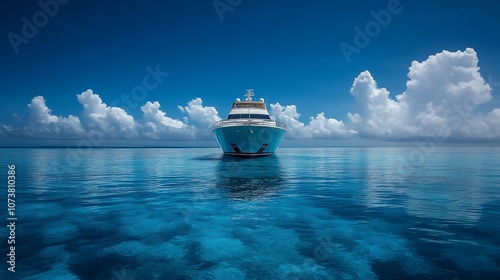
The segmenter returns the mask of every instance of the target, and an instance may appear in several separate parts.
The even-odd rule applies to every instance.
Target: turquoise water
[[[0,162],[6,183],[8,164],[16,164],[16,273],[7,271],[8,233],[6,226],[0,231],[3,268],[0,272],[0,279],[341,279],[493,279],[500,275],[500,148],[439,148],[422,152],[417,147],[397,148],[348,148],[281,148],[275,156],[244,160],[220,155],[219,149],[29,149],[0,149]],[[2,218],[7,225],[7,188],[2,188]]]

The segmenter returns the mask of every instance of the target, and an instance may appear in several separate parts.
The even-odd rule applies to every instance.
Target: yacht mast
[[[254,96],[254,94],[253,89],[247,89],[246,92],[247,93],[243,96],[246,96],[246,101],[252,101],[252,96]]]

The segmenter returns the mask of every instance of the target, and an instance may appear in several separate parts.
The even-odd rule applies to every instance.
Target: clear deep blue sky
[[[351,56],[351,63],[347,62],[338,45],[343,41],[352,44],[356,26],[363,29],[373,18],[370,12],[386,9],[389,1],[256,1],[244,0],[231,11],[224,12],[222,22],[211,0],[153,1],[72,1],[59,7],[58,13],[47,22],[27,44],[20,44],[16,55],[7,35],[10,31],[21,36],[24,16],[31,21],[35,13],[41,9],[37,1],[10,1],[0,1],[1,64],[0,89],[4,98],[0,105],[0,124],[12,124],[16,122],[15,114],[26,120],[28,113],[27,105],[34,96],[43,95],[52,114],[60,116],[78,115],[82,108],[75,96],[90,88],[109,104],[141,83],[147,73],[145,67],[159,65],[161,71],[170,73],[159,86],[149,92],[141,106],[148,100],[161,102],[161,108],[171,117],[180,119],[184,115],[176,108],[196,97],[202,97],[204,105],[216,107],[222,117],[226,115],[228,107],[235,97],[241,97],[246,88],[254,88],[257,97],[267,97],[268,103],[296,104],[305,122],[309,116],[322,112],[332,118],[345,119],[346,112],[353,111],[354,102],[349,90],[355,77],[364,70],[369,70],[381,87],[386,87],[393,96],[404,91],[409,66],[413,60],[423,61],[430,55],[446,50],[454,51],[472,47],[478,53],[482,76],[500,84],[500,3],[496,1],[434,1],[400,0],[402,11],[393,15],[389,24],[381,30],[361,52]],[[494,101],[488,106],[499,107],[498,91],[493,91]],[[135,117],[142,114],[138,107],[128,112]]]

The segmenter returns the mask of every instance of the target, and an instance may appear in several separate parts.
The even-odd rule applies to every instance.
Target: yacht
[[[286,125],[276,120],[273,120],[268,113],[264,99],[260,98],[258,102],[251,99],[254,95],[253,90],[249,89],[245,95],[246,99],[242,102],[238,97],[233,103],[227,119],[216,122],[213,126],[213,132],[220,146],[225,154],[248,157],[269,155],[275,152],[286,133]]]

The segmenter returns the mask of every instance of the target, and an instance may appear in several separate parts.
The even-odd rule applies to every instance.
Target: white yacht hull
[[[285,129],[279,127],[252,125],[239,125],[235,126],[218,127],[214,129],[213,132],[220,146],[225,154],[240,156],[263,156],[272,154],[275,152],[286,133]]]

